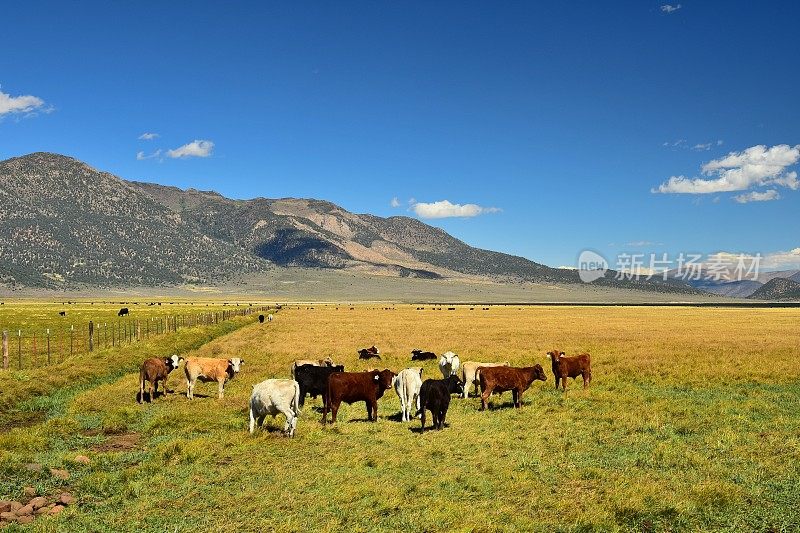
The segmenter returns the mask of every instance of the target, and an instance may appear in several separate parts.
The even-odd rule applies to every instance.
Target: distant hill
[[[755,291],[748,297],[752,299],[769,300],[800,300],[800,282],[785,278],[773,278]]]
[[[49,287],[135,285],[152,286],[191,283],[213,283],[238,275],[281,267],[322,268],[404,277],[432,279],[445,278],[557,284],[580,283],[577,271],[552,268],[518,256],[475,248],[419,220],[401,216],[384,218],[366,214],[355,214],[327,201],[295,198],[232,200],[212,191],[187,190],[147,183],[129,182],[61,154],[37,153],[0,162],[0,283],[14,286]],[[593,285],[682,294],[703,294],[681,281],[645,280],[616,280],[612,271]]]

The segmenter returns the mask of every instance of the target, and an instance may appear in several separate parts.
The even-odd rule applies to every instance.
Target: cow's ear
[[[374,380],[377,381],[381,378],[380,377],[377,373],[375,376],[374,374]]]
[[[559,355],[561,356],[565,356],[565,352],[561,351]]]

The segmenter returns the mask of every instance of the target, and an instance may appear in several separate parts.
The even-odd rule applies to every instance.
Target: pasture
[[[79,501],[55,517],[39,518],[26,527],[32,530],[107,531],[386,531],[791,530],[800,525],[800,330],[800,310],[603,307],[499,307],[434,311],[404,305],[388,311],[376,306],[318,306],[282,309],[272,324],[258,324],[254,318],[235,319],[235,324],[191,328],[115,351],[113,371],[94,370],[92,377],[72,384],[54,380],[48,369],[0,373],[0,399],[5,410],[0,441],[0,499],[20,498],[25,485],[44,495],[68,489]],[[492,397],[489,411],[479,412],[479,398],[452,399],[445,429],[418,434],[419,421],[399,422],[399,402],[392,389],[379,401],[379,422],[367,423],[364,404],[343,405],[336,426],[319,425],[321,400],[307,400],[293,440],[280,436],[283,420],[267,418],[264,431],[247,434],[247,404],[252,385],[270,377],[287,378],[292,359],[331,357],[350,371],[376,367],[398,370],[410,366],[410,349],[457,352],[462,361],[509,361],[518,367],[541,363],[549,379],[525,392],[522,409],[512,409],[510,393]],[[177,349],[184,356],[239,356],[246,360],[241,373],[226,386],[225,399],[217,400],[215,384],[198,384],[193,402],[186,400],[182,367],[171,375],[167,386],[175,392],[143,406],[136,404],[137,364],[146,356],[170,354]],[[593,383],[588,391],[571,379],[568,393],[556,392],[545,352],[553,348],[592,354]],[[358,361],[356,348],[378,345],[383,361]],[[423,379],[441,377],[434,361],[425,361]],[[20,411],[41,413],[18,428],[13,421]],[[102,362],[102,352],[76,362],[90,369]],[[69,480],[50,476],[49,468],[69,470]],[[89,465],[73,462],[77,454],[90,457]],[[30,462],[44,466],[40,472],[25,468]],[[41,379],[52,387],[30,387]]]

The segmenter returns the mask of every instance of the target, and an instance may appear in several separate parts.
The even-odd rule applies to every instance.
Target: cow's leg
[[[330,407],[330,403],[327,401],[325,401],[323,407],[323,415],[321,421],[322,425],[326,424],[327,415]]]
[[[522,396],[524,391],[522,390],[518,390],[516,393],[516,400],[517,404],[516,407],[521,408],[522,402]]]
[[[555,382],[555,387],[557,391],[559,387],[560,377],[558,374],[554,374]]]
[[[218,399],[222,399],[224,396],[224,380],[218,380]]]
[[[249,432],[251,435],[254,431],[255,425],[255,419],[252,406],[251,405],[249,412]]]
[[[481,397],[481,411],[487,410],[486,409],[488,405],[488,399],[491,394],[491,389],[487,389],[482,392]]]
[[[567,389],[567,377],[565,376],[561,378],[562,385],[562,389],[565,393]]]
[[[335,403],[331,406],[331,423],[333,424],[335,423],[337,419],[337,415],[340,405],[341,404]]]
[[[371,400],[367,402],[368,412],[370,421],[377,421],[377,409],[378,411],[377,403],[377,399]]]
[[[583,377],[583,378],[584,383],[582,388],[587,389],[591,381],[591,371],[586,371],[588,372],[584,372]]]
[[[189,400],[193,399],[193,391],[194,383],[189,379],[187,379],[187,390],[186,395]]]
[[[447,411],[446,409],[442,409],[439,419],[439,429],[443,429],[444,427]]]
[[[137,400],[139,404],[142,404],[144,400],[144,383],[145,381],[143,377],[140,377],[140,390],[138,400]]]
[[[421,433],[424,433],[426,420],[426,410],[424,405],[420,407],[421,419]]]

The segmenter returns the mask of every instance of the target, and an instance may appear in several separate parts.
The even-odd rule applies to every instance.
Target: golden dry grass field
[[[282,309],[270,325],[243,319],[226,329],[198,328],[195,340],[191,328],[167,338],[152,339],[113,356],[117,370],[70,386],[30,387],[31,382],[52,380],[44,371],[0,373],[1,394],[15,398],[6,403],[0,445],[0,499],[20,497],[23,486],[32,486],[42,495],[69,489],[79,501],[58,516],[8,527],[44,531],[475,531],[679,530],[788,531],[800,528],[800,310],[607,307],[458,307],[455,311],[375,306],[318,306]],[[479,398],[453,399],[444,431],[418,434],[419,421],[398,422],[399,401],[391,390],[379,402],[379,422],[365,422],[365,405],[343,406],[335,427],[319,425],[321,400],[307,400],[294,440],[280,436],[283,419],[268,419],[263,432],[247,433],[247,404],[252,385],[270,377],[288,377],[292,359],[329,355],[352,371],[374,365],[357,359],[356,349],[374,343],[382,350],[382,366],[397,371],[410,365],[410,349],[453,350],[465,361],[509,361],[515,365],[543,364],[549,381],[534,383],[517,411],[510,406],[510,393],[491,398],[492,410],[479,412]],[[198,384],[194,402],[186,400],[182,369],[171,375],[168,387],[176,392],[142,406],[135,403],[137,374],[131,370],[145,356],[178,350],[183,355],[241,356],[247,360],[240,375],[227,385],[225,399],[217,400],[213,384]],[[593,384],[587,392],[571,380],[569,393],[556,392],[545,352],[554,347],[593,355]],[[13,417],[24,411],[43,413],[24,427],[14,427]],[[51,477],[48,468],[69,469],[68,481]],[[425,377],[440,377],[435,362],[425,362]],[[87,367],[104,364],[99,354],[78,363]],[[80,453],[92,459],[86,466],[72,461]],[[42,473],[27,470],[28,462],[44,465]]]

